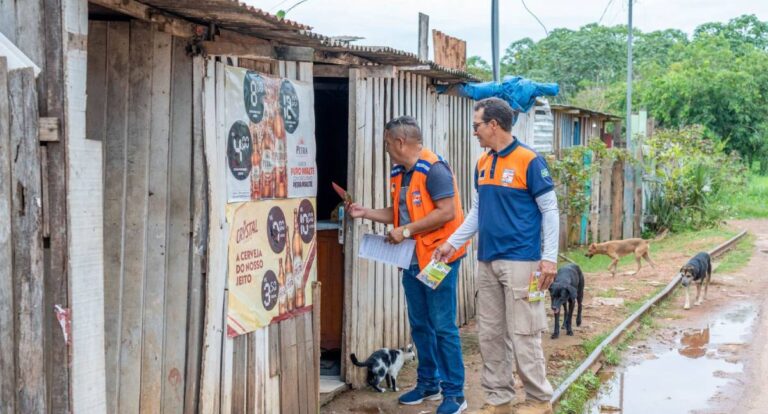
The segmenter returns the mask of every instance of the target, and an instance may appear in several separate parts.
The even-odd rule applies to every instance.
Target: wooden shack
[[[410,341],[403,293],[397,270],[356,258],[360,236],[367,231],[383,232],[385,227],[366,222],[347,223],[341,245],[338,240],[339,224],[329,219],[339,198],[329,188],[330,180],[343,183],[356,200],[374,207],[388,206],[389,162],[383,148],[383,126],[390,118],[408,113],[421,121],[426,145],[446,157],[457,174],[465,208],[469,209],[474,162],[481,150],[471,135],[471,100],[435,94],[435,84],[473,80],[465,72],[444,67],[392,48],[356,46],[314,33],[308,27],[229,0],[190,1],[146,0],[34,0],[0,3],[1,31],[42,70],[36,81],[29,70],[7,72],[0,80],[0,119],[10,119],[10,129],[0,129],[0,168],[0,187],[5,203],[0,203],[1,220],[15,224],[0,242],[1,257],[22,257],[0,268],[0,328],[15,335],[4,336],[0,350],[0,412],[205,412],[300,413],[318,411],[320,358],[337,360],[339,382],[360,386],[365,374],[345,362],[349,352],[365,355],[382,346],[403,346]],[[311,82],[314,89],[318,175],[317,214],[319,305],[307,313],[234,338],[226,336],[227,244],[230,225],[226,220],[224,122],[221,101],[225,67],[236,66],[285,78]],[[458,324],[466,323],[474,314],[474,250],[460,271]],[[11,142],[25,150],[11,156]]]
[[[590,139],[597,138],[604,141],[609,148],[621,137],[621,118],[612,114],[569,105],[553,104],[551,108],[554,128],[553,139],[553,148],[556,152],[561,149],[587,144]],[[612,124],[609,132],[608,124]]]

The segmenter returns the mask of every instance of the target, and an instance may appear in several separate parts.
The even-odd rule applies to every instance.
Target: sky
[[[430,28],[467,41],[467,56],[478,55],[490,62],[491,54],[490,23],[490,0],[307,0],[288,12],[286,18],[311,26],[315,32],[328,36],[349,35],[366,37],[354,44],[392,47],[413,53],[417,52],[418,12],[429,15]],[[643,31],[677,28],[690,34],[700,24],[713,21],[725,21],[743,14],[755,14],[762,20],[768,20],[768,0],[634,0],[633,25]],[[626,24],[628,0],[526,0],[527,6],[543,23],[548,30],[561,27],[573,29],[598,21],[603,14],[602,25]],[[500,0],[500,54],[513,41],[526,37],[537,40],[545,36],[544,28],[526,11],[521,0]],[[301,0],[240,0],[274,14],[292,6]],[[433,55],[430,35],[430,60]]]

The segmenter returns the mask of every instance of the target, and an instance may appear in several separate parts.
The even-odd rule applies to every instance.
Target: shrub
[[[666,228],[676,231],[687,229],[698,229],[719,224],[725,217],[729,207],[725,201],[728,195],[744,187],[745,167],[736,153],[726,154],[724,142],[710,139],[702,126],[693,126],[679,129],[657,130],[655,134],[645,142],[644,166],[648,179],[649,196],[646,213],[654,219],[648,224],[649,230],[656,231]]]

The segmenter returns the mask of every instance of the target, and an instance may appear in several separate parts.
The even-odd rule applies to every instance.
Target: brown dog
[[[641,258],[645,259],[655,270],[655,263],[650,259],[649,252],[650,240],[637,238],[622,240],[614,240],[601,243],[593,243],[589,245],[588,252],[584,255],[589,258],[598,254],[604,254],[613,259],[608,269],[612,272],[612,276],[615,276],[619,259],[633,252],[637,263],[637,270],[632,275],[637,274],[641,268]],[[666,236],[667,232],[666,230],[653,241],[658,241],[662,239]]]

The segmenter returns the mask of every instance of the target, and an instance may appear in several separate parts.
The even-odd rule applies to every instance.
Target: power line
[[[290,7],[286,10],[285,11],[286,13],[293,9],[299,5],[309,0],[301,0],[299,1]]]
[[[599,20],[598,21],[598,25],[600,25],[607,11],[611,4],[612,4],[613,0],[609,0],[602,13]]]
[[[549,35],[548,31],[546,27],[543,23],[527,6],[525,2],[525,0],[521,0],[522,3],[527,12],[532,15],[535,19],[541,26],[544,30],[547,37]]]
[[[289,0],[283,0],[278,3],[270,7],[269,10],[272,11],[283,4],[287,2]]]

